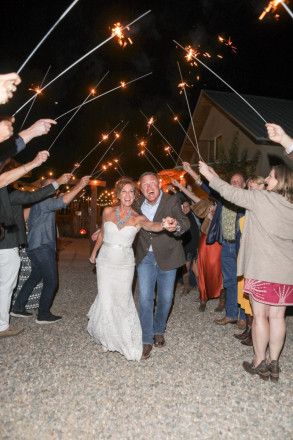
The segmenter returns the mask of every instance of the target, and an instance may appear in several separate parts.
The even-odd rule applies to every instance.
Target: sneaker
[[[22,327],[10,327],[4,331],[1,331],[0,334],[0,338],[8,337],[13,336],[15,336],[23,332],[24,328]]]
[[[60,316],[56,316],[52,314],[50,316],[42,318],[38,316],[35,322],[38,324],[52,324],[56,322],[61,320],[63,318]]]
[[[27,312],[26,310],[22,312],[12,311],[11,311],[10,315],[14,317],[28,318],[33,316],[33,313]]]

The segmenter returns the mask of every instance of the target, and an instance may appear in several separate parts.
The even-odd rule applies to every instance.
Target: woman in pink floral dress
[[[285,165],[274,166],[266,179],[267,191],[248,191],[233,187],[219,178],[213,170],[201,161],[199,167],[200,171],[210,182],[210,187],[216,190],[227,200],[246,209],[244,226],[239,254],[238,267],[238,275],[245,277],[244,291],[249,294],[254,317],[252,329],[254,356],[252,363],[244,362],[242,367],[250,374],[258,374],[262,379],[277,382],[279,377],[279,358],[285,339],[286,330],[285,319],[286,306],[293,305],[293,171]],[[269,346],[267,359],[266,353]]]

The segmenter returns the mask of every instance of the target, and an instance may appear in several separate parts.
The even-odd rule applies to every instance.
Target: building
[[[272,165],[283,162],[292,167],[292,162],[284,156],[284,149],[280,145],[272,143],[268,138],[264,120],[281,125],[288,134],[293,137],[293,101],[282,99],[248,95],[241,95],[257,111],[259,115],[235,93],[216,91],[202,90],[193,115],[193,122],[198,142],[200,152],[204,161],[213,164],[219,161],[220,146],[223,145],[225,152],[229,149],[234,137],[238,133],[239,151],[248,150],[248,160],[252,158],[259,149],[260,155],[256,169],[256,173],[263,176],[267,176]],[[180,152],[180,158],[193,164],[198,163],[198,155],[188,137],[195,141],[192,124],[190,124]]]

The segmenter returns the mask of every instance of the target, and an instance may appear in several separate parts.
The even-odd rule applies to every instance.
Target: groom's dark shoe
[[[151,344],[143,344],[143,350],[141,358],[141,360],[145,360],[149,358],[151,354],[152,346]]]
[[[157,348],[163,348],[165,345],[165,340],[163,335],[156,334],[158,335],[154,335],[154,346]]]

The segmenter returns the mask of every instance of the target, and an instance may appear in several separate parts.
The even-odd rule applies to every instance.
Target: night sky
[[[187,129],[189,122],[186,103],[178,87],[180,79],[177,67],[177,60],[181,65],[184,79],[191,87],[187,88],[190,105],[193,111],[201,89],[230,91],[223,84],[203,67],[191,67],[184,58],[185,53],[174,46],[173,39],[186,46],[200,47],[201,53],[209,52],[212,58],[199,57],[240,93],[293,99],[292,72],[289,68],[292,56],[293,21],[280,4],[277,10],[279,18],[270,12],[261,22],[258,18],[269,1],[257,0],[234,1],[230,0],[107,1],[80,0],[62,21],[24,68],[21,73],[22,82],[10,103],[1,108],[2,113],[12,114],[33,94],[28,89],[40,84],[49,66],[52,65],[46,83],[84,54],[111,35],[110,27],[119,22],[125,25],[150,8],[151,13],[134,25],[126,34],[134,42],[122,49],[115,38],[87,58],[46,89],[37,99],[24,127],[43,117],[54,118],[83,101],[91,89],[109,69],[109,74],[99,87],[100,94],[119,85],[120,81],[128,81],[151,71],[151,76],[99,99],[81,109],[52,148],[50,158],[45,165],[34,173],[34,180],[51,168],[58,174],[70,171],[74,163],[80,160],[100,139],[102,134],[110,130],[120,121],[130,121],[123,135],[102,163],[118,157],[124,173],[137,179],[140,173],[151,168],[146,159],[137,156],[138,150],[136,136],[149,138],[148,147],[166,169],[175,165],[164,153],[162,139],[153,131],[147,136],[147,126],[140,109],[148,116],[154,116],[158,127],[178,152],[185,136],[167,108],[167,102],[180,117],[182,123]],[[11,0],[2,5],[1,42],[0,56],[2,73],[17,71],[27,56],[71,2],[70,0]],[[25,152],[15,158],[21,162],[31,160],[39,150],[48,148],[70,116],[60,119],[58,126],[52,128],[50,134],[32,141]],[[110,144],[102,144],[79,168],[77,176],[88,174]],[[15,131],[18,131],[29,109],[29,105],[16,116]],[[237,50],[233,53],[232,48],[218,42],[218,34],[225,38],[230,37]],[[119,177],[115,170],[104,172],[103,177],[110,184]]]

